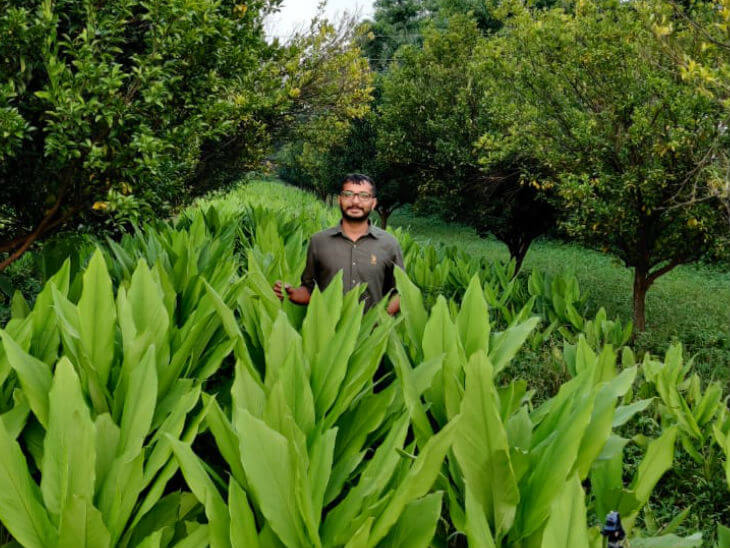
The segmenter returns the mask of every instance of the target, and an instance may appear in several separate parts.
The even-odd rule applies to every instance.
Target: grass
[[[712,266],[684,265],[659,278],[648,292],[646,305],[647,331],[637,335],[634,346],[637,350],[662,354],[671,342],[679,341],[683,343],[687,352],[694,356],[697,369],[705,379],[721,379],[727,392],[730,387],[730,274]],[[633,318],[632,301],[632,272],[612,256],[573,244],[543,238],[533,244],[524,259],[523,274],[535,269],[548,273],[572,271],[580,282],[581,290],[589,292],[589,302],[593,313],[603,305],[610,317],[625,320]],[[470,254],[481,255],[497,260],[509,260],[506,246],[494,238],[480,238],[472,228],[447,222],[433,216],[419,216],[408,206],[394,212],[390,221],[392,225],[407,228],[418,241],[457,246]]]

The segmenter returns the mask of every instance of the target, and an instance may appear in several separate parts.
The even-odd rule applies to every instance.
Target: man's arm
[[[391,270],[391,276],[394,293],[387,306],[386,311],[391,315],[397,314],[400,310],[400,298],[397,292],[397,288],[395,286],[395,276]],[[392,269],[399,268],[405,270],[402,251],[399,244],[396,241]]]

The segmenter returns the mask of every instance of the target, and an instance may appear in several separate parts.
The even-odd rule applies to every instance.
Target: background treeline
[[[639,332],[645,328],[645,296],[656,279],[680,264],[726,257],[728,228],[727,128],[728,104],[728,26],[730,6],[727,2],[621,1],[554,2],[378,0],[373,19],[362,24],[357,36],[374,72],[374,98],[370,110],[324,147],[306,132],[283,147],[279,156],[282,177],[326,195],[343,171],[361,170],[374,176],[379,184],[379,209],[382,225],[399,205],[414,202],[420,212],[436,212],[474,227],[481,234],[491,233],[507,245],[519,268],[533,239],[547,232],[613,254],[634,271],[634,321]]]
[[[656,279],[680,264],[727,258],[730,209],[727,146],[730,0],[717,2],[662,0],[613,1],[379,0],[371,22],[314,20],[310,28],[283,44],[265,40],[264,18],[281,3],[273,0],[237,4],[232,1],[122,0],[103,2],[2,0],[0,7],[0,290],[8,297],[26,277],[5,269],[30,249],[59,231],[104,233],[115,238],[147,219],[169,216],[196,195],[224,186],[244,172],[262,168],[275,150],[281,176],[326,197],[343,172],[358,170],[371,174],[379,182],[379,213],[384,226],[393,210],[405,203],[461,221],[504,241],[519,268],[533,239],[548,232],[612,254],[634,271],[633,298],[635,327],[645,330],[645,295]],[[51,275],[54,260],[41,269]]]

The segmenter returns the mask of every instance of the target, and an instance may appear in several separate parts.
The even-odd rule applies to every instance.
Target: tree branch
[[[649,274],[647,278],[648,285],[652,285],[656,279],[663,275],[667,273],[676,267],[685,262],[684,258],[676,258],[671,260],[668,264],[661,268]]]
[[[53,218],[59,210],[63,201],[68,185],[66,184],[60,188],[58,197],[52,208],[48,211],[35,230],[16,243],[16,245],[22,241],[22,245],[13,252],[5,260],[0,263],[0,272],[4,271],[8,266],[20,258],[30,247],[34,242],[48,230],[57,226],[71,216],[68,214],[64,216],[59,220],[52,222]]]

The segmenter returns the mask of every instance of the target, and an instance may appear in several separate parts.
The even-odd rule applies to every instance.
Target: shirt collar
[[[342,220],[339,223],[330,229],[332,236],[339,235],[344,236],[342,228]],[[368,236],[370,236],[375,239],[379,239],[374,228],[375,228],[370,220],[368,220],[368,230],[366,234]]]

